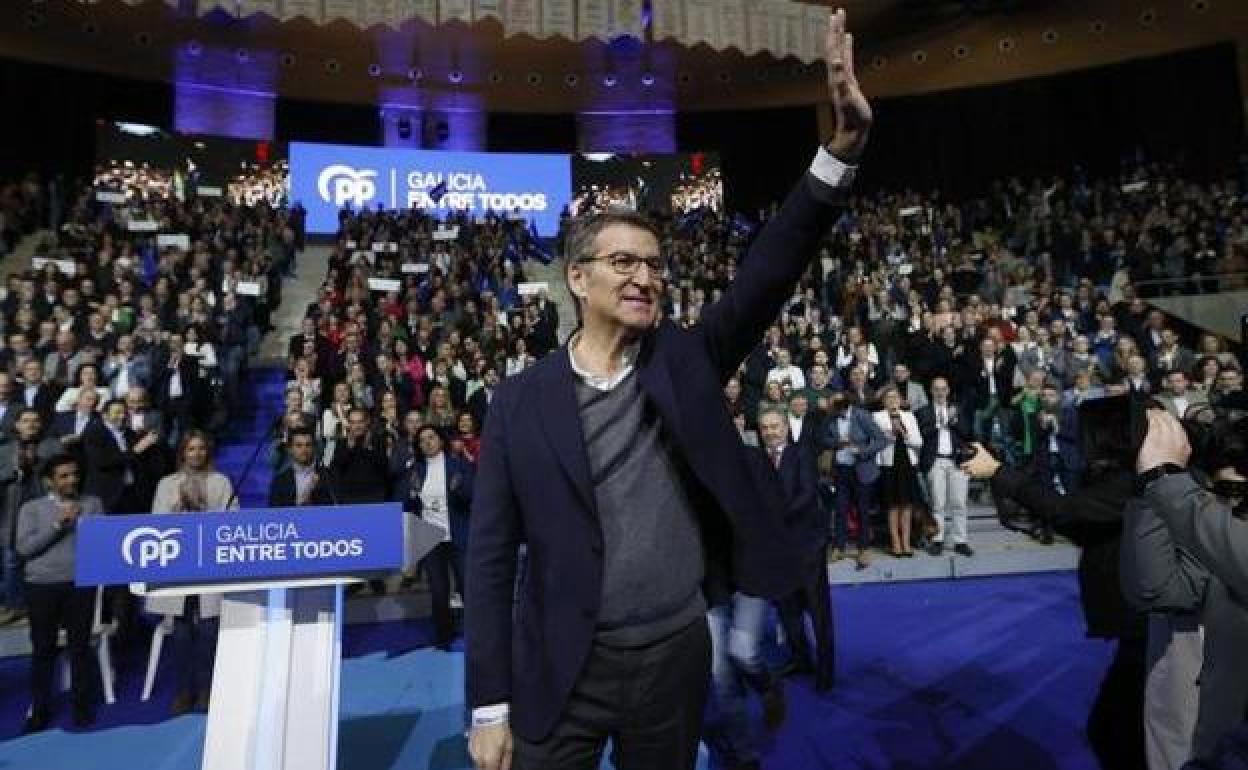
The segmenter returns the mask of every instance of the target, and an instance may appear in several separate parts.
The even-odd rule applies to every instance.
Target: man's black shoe
[[[965,557],[969,557],[973,556],[973,551],[967,543],[960,543],[955,546],[954,552]]]
[[[928,546],[927,551],[930,556],[942,556],[944,549],[943,542],[934,542]]]
[[[87,728],[91,726],[95,723],[96,719],[95,709],[90,706],[75,706],[73,710],[73,725],[77,728]]]
[[[787,709],[783,685],[778,682],[773,685],[762,695],[763,715],[765,725],[770,730],[778,729],[784,721]]]
[[[50,724],[50,714],[44,709],[33,710],[25,722],[22,731],[22,735],[27,735],[40,732],[47,729]]]

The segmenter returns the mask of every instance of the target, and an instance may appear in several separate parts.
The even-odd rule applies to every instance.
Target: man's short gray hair
[[[788,415],[779,407],[775,405],[769,404],[759,408],[757,419],[760,424],[764,416],[769,415],[773,415],[777,417],[782,421],[787,421]]]
[[[619,207],[613,207],[597,213],[578,218],[570,224],[565,243],[563,269],[566,283],[570,267],[574,264],[597,256],[594,251],[597,238],[603,230],[611,226],[622,225],[644,230],[649,233],[658,241],[662,240],[661,233],[652,221],[644,215],[633,210]],[[572,299],[577,315],[578,325],[582,320],[582,311],[579,298],[573,294]]]

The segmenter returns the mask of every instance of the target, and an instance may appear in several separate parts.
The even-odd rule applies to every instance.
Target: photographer
[[[994,500],[1014,500],[1081,547],[1077,574],[1088,637],[1117,641],[1116,651],[1088,718],[1087,735],[1103,769],[1137,770],[1145,766],[1143,722],[1146,641],[1144,616],[1129,608],[1119,586],[1119,554],[1123,524],[1123,512],[1134,492],[1133,451],[1129,432],[1121,428],[1129,423],[1132,407],[1130,396],[1090,400],[1079,407],[1079,424],[1085,471],[1077,491],[1061,495],[1050,481],[1026,470],[1003,465],[977,442],[975,456],[961,467],[974,479],[990,479]]]
[[[1247,423],[1243,420],[1216,428],[1203,462],[1211,471],[1212,491],[1203,488],[1186,468],[1193,450],[1182,423],[1160,408],[1147,411],[1147,432],[1136,460],[1144,499],[1128,513],[1129,547],[1123,551],[1124,590],[1137,605],[1169,615],[1155,618],[1150,628],[1157,663],[1150,675],[1147,717],[1150,733],[1168,741],[1150,744],[1151,767],[1175,767],[1190,756],[1203,760],[1212,757],[1219,740],[1243,721],[1248,710],[1248,665],[1243,664],[1243,651],[1248,648],[1248,607],[1241,598],[1248,594],[1248,523],[1244,519],[1248,468]]]

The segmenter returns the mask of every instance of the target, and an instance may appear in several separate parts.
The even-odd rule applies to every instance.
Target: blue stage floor
[[[832,694],[818,698],[804,679],[789,681],[789,719],[769,742],[763,767],[775,770],[956,768],[960,770],[1094,770],[1096,764],[1086,747],[1081,726],[1110,653],[1108,644],[1083,639],[1074,574],[1055,574],[836,588],[833,593],[839,640],[838,683]],[[423,649],[429,631],[423,622],[348,627],[342,686],[341,768],[345,770],[456,770],[469,767],[462,737],[462,655]],[[0,770],[72,769],[86,770],[192,770],[198,768],[204,721],[202,714],[164,720],[170,696],[168,677],[161,676],[151,703],[138,704],[143,649],[124,661],[116,706],[101,708],[99,725],[90,732],[72,733],[62,726],[36,736],[15,739],[26,703],[27,658],[0,661]]]

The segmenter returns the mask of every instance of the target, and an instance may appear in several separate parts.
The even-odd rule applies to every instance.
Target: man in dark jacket
[[[733,283],[691,329],[660,317],[664,264],[659,233],[642,217],[609,211],[580,223],[567,243],[566,277],[584,324],[568,345],[500,386],[483,435],[471,523],[466,606],[466,687],[473,714],[469,749],[476,766],[485,770],[596,766],[609,739],[619,768],[694,768],[711,664],[705,610],[727,583],[762,599],[787,595],[801,585],[800,547],[783,522],[784,502],[778,479],[755,472],[720,392],[805,274],[822,236],[835,220],[866,140],[872,112],[853,75],[851,42],[846,39],[843,11],[831,16],[827,51],[837,133],[753,242]],[[527,541],[527,569],[516,600],[517,548]]]
[[[316,445],[313,431],[305,427],[299,427],[290,431],[287,442],[291,462],[288,467],[272,478],[269,494],[269,507],[316,506],[333,504],[333,490],[323,477],[323,471],[316,465]]]
[[[990,479],[994,500],[1012,499],[1036,516],[1053,522],[1054,529],[1080,547],[1078,574],[1081,601],[1088,637],[1117,641],[1115,656],[1103,680],[1087,722],[1087,735],[1103,769],[1137,770],[1145,765],[1143,720],[1146,649],[1145,616],[1129,607],[1122,591],[1119,570],[1124,511],[1135,492],[1135,478],[1130,466],[1130,403],[1127,396],[1090,400],[1080,406],[1081,441],[1089,467],[1076,493],[1061,495],[1050,481],[1038,478],[1034,473],[1002,464],[977,442],[975,456],[962,467],[974,479]]]

